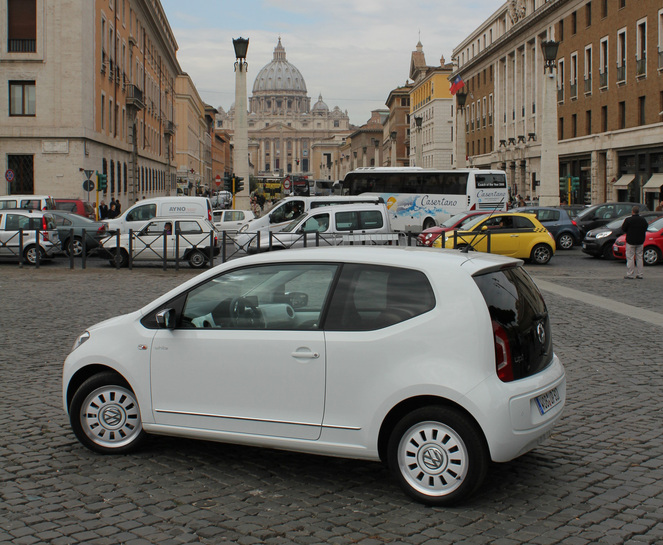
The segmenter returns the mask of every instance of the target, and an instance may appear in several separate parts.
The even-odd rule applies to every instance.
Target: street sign
[[[291,180],[287,179],[283,181],[283,185],[284,189],[289,190],[290,188],[290,181]]]
[[[87,180],[90,180],[92,175],[94,172],[94,170],[84,170],[84,173]]]
[[[93,181],[89,179],[88,179],[83,182],[83,188],[84,190],[89,192],[94,190],[95,186]]]
[[[218,188],[221,184],[221,176],[219,175],[217,175],[215,179],[215,183]]]
[[[13,170],[11,169],[7,169],[5,173],[5,178],[7,182],[11,182],[14,180],[15,174]]]

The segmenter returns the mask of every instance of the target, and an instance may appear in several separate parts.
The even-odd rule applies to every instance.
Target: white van
[[[300,196],[290,196],[277,202],[269,212],[258,218],[253,219],[243,224],[239,229],[239,233],[255,233],[259,231],[266,230],[277,232],[284,228],[295,219],[311,210],[322,206],[367,203],[379,204],[384,202],[380,196],[331,196],[306,197]]]
[[[20,209],[43,210],[56,210],[56,204],[53,196],[44,195],[5,195],[0,197],[0,209]]]
[[[248,254],[262,251],[320,245],[321,246],[348,244],[387,244],[398,243],[399,235],[391,230],[387,207],[382,203],[362,203],[349,205],[334,205],[314,209],[294,220],[282,230],[272,235],[271,242],[268,230],[258,231],[245,248]]]
[[[205,197],[173,196],[166,196],[141,200],[129,208],[118,217],[104,220],[108,225],[109,230],[114,231],[118,230],[122,233],[127,233],[131,230],[136,231],[142,228],[148,221],[157,216],[162,217],[188,216],[212,220],[212,208],[210,200]]]

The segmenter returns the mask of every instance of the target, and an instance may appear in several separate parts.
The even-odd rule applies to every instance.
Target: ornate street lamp
[[[553,40],[545,41],[541,42],[541,47],[543,54],[545,64],[544,65],[544,74],[549,70],[552,74],[552,70],[556,67],[556,62],[557,54],[560,42],[557,42]]]
[[[462,110],[465,106],[467,97],[467,92],[461,89],[456,93],[457,109],[458,109]]]
[[[541,122],[541,147],[539,199],[540,206],[555,206],[560,204],[559,191],[559,168],[557,122],[557,101],[556,60],[559,43],[553,40],[541,42],[541,48],[544,62],[543,103]]]
[[[234,64],[236,75],[235,102],[236,106],[235,113],[235,122],[233,138],[234,144],[234,158],[235,172],[246,181],[243,192],[237,195],[241,203],[240,208],[248,208],[249,180],[248,135],[247,102],[247,95],[246,82],[248,65],[246,61],[249,39],[241,38],[233,39],[233,44],[237,61]],[[235,206],[235,195],[233,195],[233,209]]]
[[[236,57],[239,62],[245,61],[247,54],[249,42],[248,38],[246,39],[241,37],[233,40],[233,44],[235,52]]]

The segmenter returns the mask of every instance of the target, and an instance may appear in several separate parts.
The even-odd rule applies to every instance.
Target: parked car
[[[463,230],[447,232],[436,240],[432,246],[439,248],[467,248],[487,253],[490,242],[490,253],[530,260],[538,264],[547,264],[555,253],[556,245],[552,235],[532,214],[508,212],[489,215],[487,218],[480,216],[465,226]]]
[[[555,239],[557,248],[565,250],[571,249],[574,245],[579,244],[582,240],[582,234],[575,221],[569,216],[568,212],[564,209],[554,207],[530,206],[513,209],[513,212],[521,212],[535,215],[539,222],[548,229]]]
[[[63,399],[74,433],[82,444],[98,453],[129,453],[153,433],[376,461],[386,461],[406,493],[422,502],[435,505],[453,505],[473,494],[481,484],[490,462],[507,462],[535,448],[549,433],[562,414],[566,395],[565,371],[553,349],[550,319],[542,294],[517,260],[487,254],[362,246],[321,248],[260,254],[227,262],[188,281],[137,311],[89,327],[75,342],[63,368]]]
[[[0,209],[0,257],[23,258],[30,264],[35,264],[38,258],[37,254],[39,251],[39,260],[51,259],[59,249],[59,239],[54,217],[48,212],[30,209]]]
[[[213,222],[216,228],[220,231],[224,231],[235,234],[241,225],[246,222],[252,220],[255,216],[251,210],[212,210]]]
[[[594,257],[602,257],[609,259],[613,257],[613,246],[618,237],[623,234],[622,227],[624,220],[632,214],[628,214],[617,219],[601,227],[588,231],[582,242],[582,251]],[[647,212],[640,214],[650,223],[655,222],[658,218],[663,217],[663,212]]]
[[[278,250],[319,245],[361,244],[384,244],[398,240],[398,234],[392,233],[386,205],[382,203],[376,204],[365,203],[361,204],[335,205],[316,208],[292,221],[287,227],[273,234],[270,242],[270,231],[265,229],[253,236],[244,247],[249,254],[259,251]],[[236,240],[241,244],[246,233]]]
[[[565,210],[569,216],[573,219],[581,212],[587,208],[587,206],[582,204],[573,204],[569,205],[559,205],[554,208],[559,208]]]
[[[54,198],[48,195],[26,195],[16,194],[14,195],[6,195],[0,196],[0,209],[21,209],[44,210],[52,210],[56,208]]]
[[[577,215],[575,220],[582,233],[583,238],[588,231],[607,224],[612,220],[626,215],[631,214],[633,206],[638,206],[641,213],[649,210],[645,204],[628,202],[609,202],[598,204],[588,207]]]
[[[188,261],[191,268],[202,268],[209,262],[210,250],[210,241],[212,241],[212,255],[219,255],[218,233],[211,222],[205,219],[187,216],[173,217],[168,216],[151,220],[140,230],[131,234],[123,234],[119,236],[119,252],[116,234],[102,241],[101,245],[112,266],[126,267],[129,262],[129,249],[131,244],[132,256],[132,262],[157,261],[164,261],[164,251],[167,262],[177,260]]]
[[[75,257],[81,256],[83,252],[83,240],[85,243],[86,254],[99,247],[101,241],[109,235],[106,222],[95,221],[77,214],[65,212],[60,210],[51,211],[51,215],[54,217],[59,236],[61,249],[69,256],[72,252]]]
[[[86,202],[80,199],[55,199],[55,208],[62,211],[69,212],[88,218],[92,220],[96,220],[95,205],[89,202]]]
[[[662,262],[663,250],[663,218],[659,218],[650,224],[647,231],[643,249],[643,260],[645,265],[655,265]],[[616,259],[626,260],[626,235],[622,234],[617,239],[613,247],[613,254]]]
[[[460,229],[469,222],[473,220],[476,216],[488,214],[491,212],[483,211],[466,211],[452,216],[438,226],[433,227],[426,229],[419,234],[417,238],[417,245],[422,246],[432,246],[433,242],[439,237],[441,233],[456,229]]]

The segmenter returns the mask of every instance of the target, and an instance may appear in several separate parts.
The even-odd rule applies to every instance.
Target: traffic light
[[[106,191],[107,187],[107,176],[108,175],[104,174],[97,173],[97,187],[98,191]]]
[[[575,191],[579,189],[579,177],[570,177],[572,190]]]
[[[244,186],[243,182],[244,178],[239,176],[234,176],[234,194],[239,193],[244,190]]]
[[[232,192],[233,189],[232,184],[232,178],[230,174],[225,172],[224,177],[224,190],[230,192]]]

